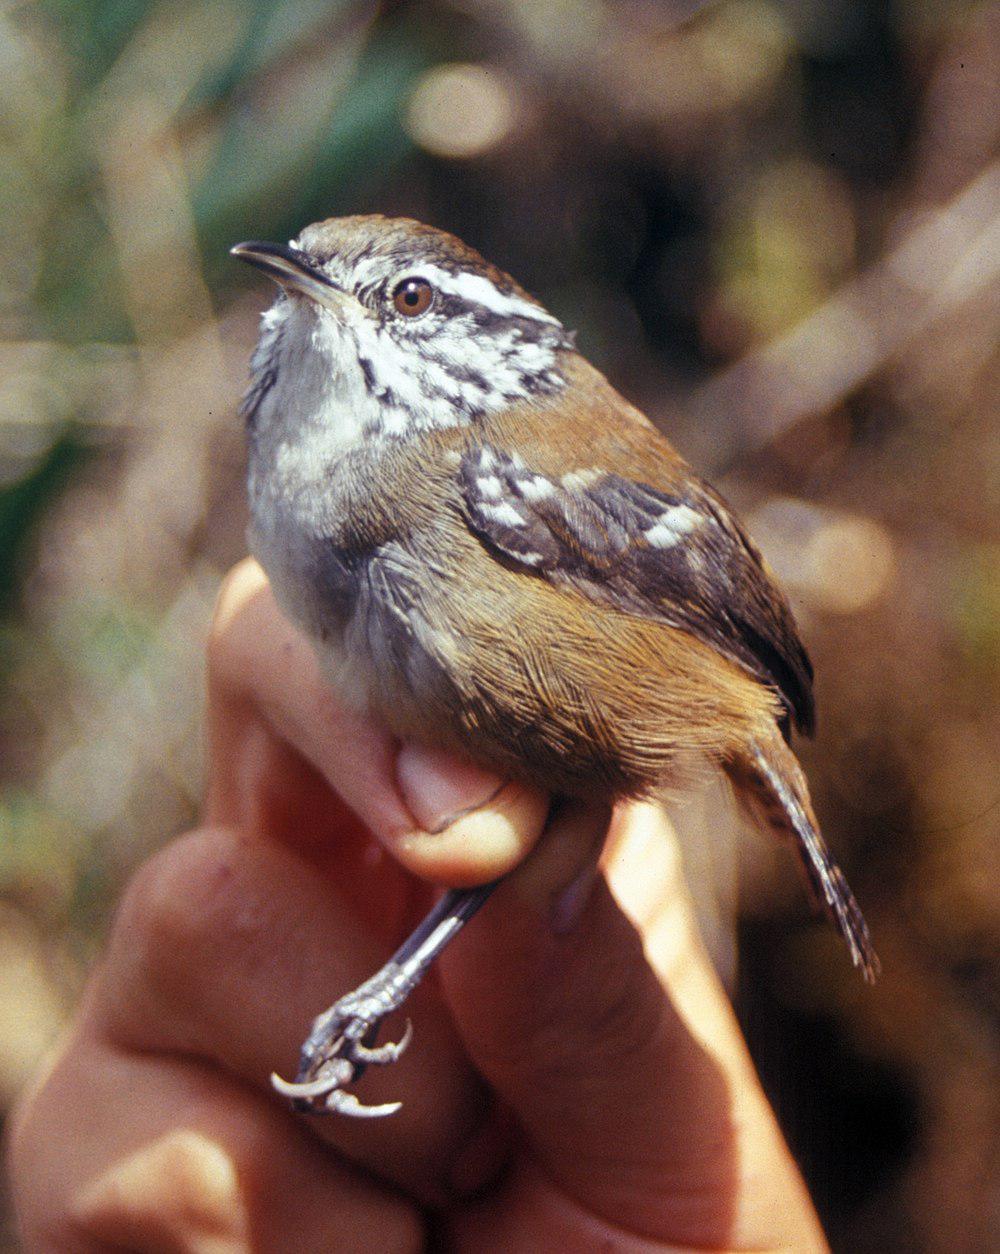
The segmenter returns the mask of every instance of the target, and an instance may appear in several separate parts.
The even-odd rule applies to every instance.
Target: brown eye
[[[427,311],[432,303],[434,291],[430,283],[421,278],[409,278],[401,281],[394,290],[392,299],[396,311],[406,317],[416,317]]]

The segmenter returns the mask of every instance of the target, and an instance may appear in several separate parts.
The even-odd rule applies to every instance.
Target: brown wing
[[[480,540],[505,559],[554,583],[570,584],[591,598],[690,632],[779,692],[790,719],[806,734],[814,728],[812,669],[785,598],[766,575],[759,553],[721,499],[707,486],[686,472],[673,490],[661,489],[610,472],[592,469],[556,478],[537,473],[521,457],[490,444],[469,447],[462,458],[459,476],[467,523]]]

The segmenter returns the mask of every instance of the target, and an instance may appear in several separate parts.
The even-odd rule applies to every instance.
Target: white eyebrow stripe
[[[541,307],[516,295],[507,295],[499,291],[492,282],[480,275],[466,272],[452,273],[432,264],[414,266],[412,273],[416,277],[424,277],[443,292],[481,305],[501,316],[518,316],[560,327],[561,323]]]

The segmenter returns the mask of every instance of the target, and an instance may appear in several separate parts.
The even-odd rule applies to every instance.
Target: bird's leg
[[[301,1049],[299,1069],[294,1083],[272,1074],[273,1088],[291,1099],[294,1109],[311,1113],[338,1113],[358,1117],[381,1117],[398,1111],[401,1101],[366,1107],[345,1089],[371,1065],[385,1065],[396,1061],[406,1049],[413,1033],[409,1022],[400,1041],[378,1045],[376,1039],[382,1019],[401,1006],[445,947],[488,899],[499,880],[475,888],[447,891],[381,970],[317,1017]]]

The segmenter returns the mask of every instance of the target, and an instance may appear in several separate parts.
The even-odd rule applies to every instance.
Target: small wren
[[[284,611],[309,638],[339,699],[374,716],[399,736],[460,752],[506,778],[522,780],[556,796],[601,800],[664,796],[694,758],[708,759],[727,775],[745,809],[794,847],[817,900],[840,930],[855,965],[871,980],[879,966],[859,907],[820,835],[801,768],[789,745],[791,730],[813,730],[812,670],[789,608],[753,543],[726,503],[688,467],[663,436],[576,351],[572,335],[515,281],[455,237],[411,220],[359,215],[312,224],[288,245],[247,241],[231,252],[276,280],[281,294],[265,315],[243,409],[249,438],[250,542]],[[364,1107],[347,1087],[368,1065],[394,1062],[408,1042],[376,1044],[380,1021],[403,1002],[435,957],[488,896],[493,886],[448,892],[379,973],[317,1018],[303,1047],[297,1081],[273,1080],[299,1110],[373,1116],[392,1113],[400,1103]]]

